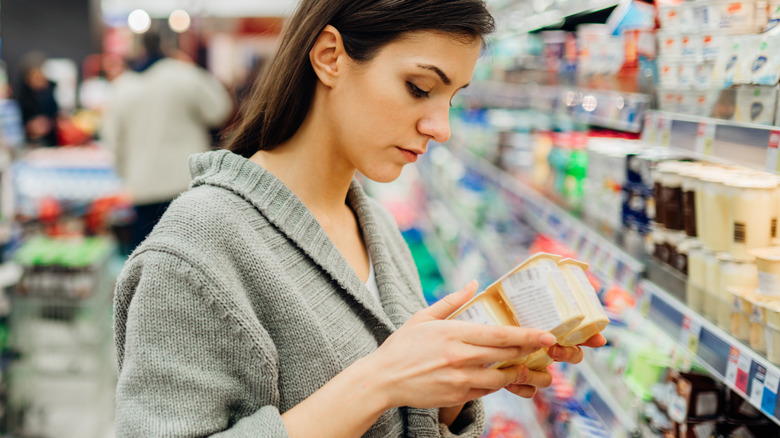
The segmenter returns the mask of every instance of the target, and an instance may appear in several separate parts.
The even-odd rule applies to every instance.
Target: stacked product
[[[658,34],[659,58],[659,78],[658,101],[661,110],[769,125],[775,124],[777,93],[776,85],[780,76],[780,55],[777,51],[780,31],[773,17],[778,4],[755,0],[720,0],[673,1],[659,3],[659,21],[662,27]]]

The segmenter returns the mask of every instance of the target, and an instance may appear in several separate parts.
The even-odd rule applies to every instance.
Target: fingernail
[[[562,354],[562,350],[561,349],[558,345],[554,345],[548,350],[548,354],[553,358],[558,357]]]
[[[516,384],[521,384],[525,383],[528,373],[528,369],[525,367],[522,368],[522,369],[520,378],[513,383]]]
[[[540,343],[546,346],[550,346],[554,345],[557,341],[555,337],[555,336],[550,333],[545,333],[540,336]]]

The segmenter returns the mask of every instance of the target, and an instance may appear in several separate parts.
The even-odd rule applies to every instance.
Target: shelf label
[[[774,130],[770,132],[768,144],[767,154],[766,159],[766,169],[772,172],[780,171],[780,162],[778,159],[779,154],[778,152],[778,148],[780,145],[780,130]]]
[[[763,394],[760,406],[762,411],[763,411],[773,417],[775,411],[778,389],[780,386],[780,374],[773,370],[769,370],[765,378]]]
[[[756,368],[755,373],[752,380],[750,391],[750,402],[755,406],[761,406],[764,390],[766,378],[767,370],[766,368],[756,363]]]
[[[738,360],[736,378],[734,383],[736,388],[744,393],[743,394],[747,395],[747,391],[749,382],[749,377],[752,360],[747,354],[741,353]]]
[[[694,321],[690,316],[684,315],[682,323],[682,329],[680,337],[680,343],[686,347],[688,352],[695,354],[697,353],[702,326],[698,321]]]
[[[672,123],[672,119],[659,116],[658,119],[659,144],[666,147],[670,146],[671,134]]]
[[[707,156],[712,156],[716,129],[717,125],[713,123],[699,122],[695,148],[695,152]]]

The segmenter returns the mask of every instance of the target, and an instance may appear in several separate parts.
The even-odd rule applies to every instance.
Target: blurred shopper
[[[535,329],[445,320],[476,293],[476,281],[427,308],[413,259],[390,212],[368,197],[355,177],[356,171],[376,181],[391,182],[426,149],[429,141],[445,142],[449,137],[449,111],[451,98],[470,81],[486,35],[494,23],[482,0],[303,0],[289,21],[278,52],[258,84],[228,149],[192,156],[193,188],[174,201],[154,231],[129,259],[119,277],[115,295],[115,335],[119,365],[116,419],[116,437],[393,437],[480,437],[486,421],[479,397],[504,388],[526,398],[551,382],[550,371],[532,371],[520,365],[497,370],[490,363],[523,357],[543,346],[558,361],[577,362],[583,358],[581,348],[556,346],[553,334]],[[597,334],[586,345],[601,346],[607,341]]]
[[[147,32],[143,37],[144,55],[133,64],[133,70],[125,72],[112,83],[113,91],[106,112],[102,132],[104,143],[114,151],[117,170],[133,197],[137,216],[132,232],[131,248],[135,248],[150,232],[172,200],[189,187],[187,159],[192,154],[207,151],[211,145],[210,129],[220,127],[232,112],[233,100],[223,85],[205,70],[191,63],[168,57],[163,53],[159,33]]]
[[[23,57],[21,63],[21,81],[16,98],[20,104],[27,142],[32,145],[41,146],[54,146],[58,145],[57,124],[59,107],[55,97],[56,84],[48,79],[43,73],[43,66],[47,58],[45,54],[38,52],[30,52]]]

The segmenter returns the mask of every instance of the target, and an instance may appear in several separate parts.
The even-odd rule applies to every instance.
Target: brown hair
[[[242,109],[241,119],[229,135],[227,149],[248,158],[259,150],[270,150],[291,137],[300,127],[310,107],[317,79],[310,62],[308,54],[325,26],[332,25],[340,32],[347,54],[356,62],[370,61],[382,47],[410,31],[431,30],[465,38],[482,39],[494,30],[494,21],[482,0],[302,0],[297,10],[286,25],[277,54],[255,83],[251,96]]]

